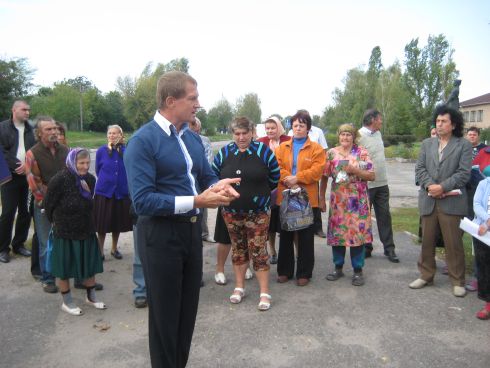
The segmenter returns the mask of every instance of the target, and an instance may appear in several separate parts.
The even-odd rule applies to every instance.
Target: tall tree
[[[207,117],[207,121],[209,125],[215,127],[215,129],[221,132],[227,132],[229,124],[233,118],[233,110],[231,105],[223,96],[222,99],[215,104],[209,111]]]
[[[148,63],[138,78],[132,78],[128,76],[122,77],[118,77],[117,82],[117,88],[123,97],[124,105],[124,112],[126,119],[133,127],[137,128],[152,118],[157,107],[155,98],[156,92],[156,85],[159,77],[166,72],[174,70],[188,72],[189,66],[189,61],[185,58],[174,59],[165,64],[160,63],[153,67],[153,63]]]
[[[261,102],[256,93],[249,93],[245,95],[240,97],[239,97],[236,103],[235,116],[244,116],[248,118],[253,122],[257,124],[261,122],[261,110],[260,106]]]
[[[404,81],[412,103],[414,110],[413,112],[418,123],[430,124],[430,117],[437,103],[444,100],[450,90],[454,80],[459,75],[452,57],[454,50],[450,48],[449,44],[444,35],[441,34],[437,36],[429,35],[426,47],[420,48],[418,38],[410,41],[405,47],[405,66]]]
[[[366,75],[367,90],[366,93],[366,108],[375,108],[376,102],[376,90],[378,86],[379,77],[383,69],[381,58],[381,50],[379,46],[377,46],[372,49],[371,55],[369,60],[368,69]]]
[[[30,68],[26,58],[14,58],[12,59],[0,59],[0,121],[7,119],[11,113],[11,108],[14,100],[26,96],[29,92],[31,87],[33,86],[32,81],[34,70]]]

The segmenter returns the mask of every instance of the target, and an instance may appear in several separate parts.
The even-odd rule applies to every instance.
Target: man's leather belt
[[[174,215],[169,215],[161,217],[164,218],[164,219],[175,222],[192,223],[196,223],[197,221],[197,216],[192,216]]]

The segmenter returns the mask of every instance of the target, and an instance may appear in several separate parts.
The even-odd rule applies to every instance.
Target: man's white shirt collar
[[[364,126],[362,127],[361,127],[360,131],[362,132],[360,133],[365,133],[370,135],[374,135],[377,131],[373,131],[368,128]]]
[[[162,115],[160,114],[158,110],[157,110],[154,116],[154,119],[157,123],[162,129],[165,132],[170,136],[171,134],[171,130],[169,126],[174,125]],[[186,122],[182,128],[179,132],[178,135],[180,136],[184,133],[188,126]]]

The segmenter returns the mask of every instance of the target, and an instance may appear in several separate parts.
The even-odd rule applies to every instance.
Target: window
[[[464,120],[465,122],[469,122],[469,111],[465,111],[464,114]]]
[[[483,120],[483,110],[478,110],[477,115],[477,122],[482,122]]]
[[[476,111],[471,111],[470,116],[470,122],[475,122],[475,119]]]

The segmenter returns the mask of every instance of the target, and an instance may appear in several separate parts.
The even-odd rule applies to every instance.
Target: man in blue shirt
[[[219,181],[207,162],[200,137],[189,129],[187,122],[194,121],[196,112],[200,108],[198,99],[197,82],[186,73],[174,71],[164,74],[159,80],[157,86],[157,99],[158,109],[153,120],[141,127],[129,141],[124,158],[130,193],[138,219],[137,241],[145,277],[149,310],[149,344],[152,367],[184,367],[187,363],[197,311],[202,268],[202,248],[201,227],[198,218],[199,208],[215,208],[221,205],[227,205],[239,195],[231,186],[240,179],[228,179]]]

